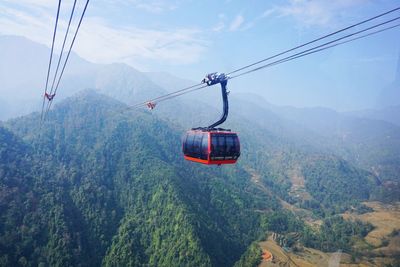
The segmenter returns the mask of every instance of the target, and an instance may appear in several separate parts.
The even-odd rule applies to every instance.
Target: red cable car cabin
[[[217,131],[213,130],[209,131],[205,130],[189,130],[186,134],[183,140],[183,151],[185,159],[191,161],[209,165],[214,164],[220,165],[223,164],[235,164],[240,155],[240,144],[239,139],[236,133],[228,131]]]

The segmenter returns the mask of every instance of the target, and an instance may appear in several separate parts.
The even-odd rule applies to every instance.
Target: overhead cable
[[[252,72],[257,71],[261,69],[279,64],[285,62],[305,56],[311,54],[318,52],[346,43],[369,36],[375,34],[380,33],[380,32],[394,28],[395,26],[385,28],[379,31],[376,31],[366,35],[351,39],[347,41],[343,42],[338,42],[345,39],[359,34],[392,22],[400,19],[400,17],[396,17],[396,18],[389,20],[367,28],[347,35],[325,43],[303,51],[287,57],[259,67],[250,70],[231,77],[231,79],[245,75]],[[337,44],[333,45],[331,44],[337,43]]]
[[[396,11],[400,10],[400,7],[398,7],[370,18],[357,23],[344,28],[331,33],[321,37],[297,46],[282,52],[266,58],[242,67],[228,73],[227,72],[227,76],[245,69],[261,63],[272,59],[285,54],[293,51],[303,47],[319,41],[327,38],[342,32],[361,25],[376,19],[387,15]]]
[[[43,98],[42,108],[41,115],[41,122],[42,124],[44,108],[45,104],[45,96],[47,92],[48,84],[50,73],[51,66],[53,53],[54,49],[54,45],[56,36],[58,22],[60,9],[61,4],[61,0],[59,0],[57,10],[56,19],[53,34],[52,44],[51,49],[50,57],[48,67],[46,82]]]
[[[286,57],[241,73],[230,77],[229,80],[258,70],[273,66],[289,61],[312,54],[340,45],[382,32],[397,27],[398,25],[386,27],[386,28],[372,32],[362,36],[361,36],[344,41],[341,41],[349,38],[382,26],[397,20],[400,19],[400,17],[396,17],[396,18],[385,21],[366,28],[338,38],[291,55]],[[335,35],[342,32],[373,20],[384,16],[394,12],[400,9],[399,7],[352,25],[332,33],[295,47],[262,60],[258,61],[235,70],[228,73],[228,75],[241,71],[280,56],[321,40]],[[207,85],[198,84],[154,98],[147,101],[136,104],[125,109],[135,109],[143,106],[150,102],[160,102],[191,92],[205,88]]]
[[[74,1],[68,24],[66,32],[64,38],[61,51],[59,57],[55,73],[52,84],[51,88],[50,95],[52,94],[54,89],[54,85],[56,80],[59,68],[63,54],[65,45],[68,35],[71,23],[74,13],[76,5],[76,1],[78,0],[74,0]]]
[[[54,90],[54,94],[56,94],[57,91],[62,77],[63,76],[66,65],[70,56],[71,51],[75,41],[77,35],[82,22],[84,16],[89,2],[89,0],[87,0],[82,13],[76,30],[72,41],[69,48],[66,59],[65,60],[63,65],[62,70],[58,79],[56,86]],[[52,101],[49,101],[44,118],[46,117],[51,107],[52,103]]]

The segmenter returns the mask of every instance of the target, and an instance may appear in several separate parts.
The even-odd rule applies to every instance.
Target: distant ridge
[[[380,108],[392,107],[395,106],[400,105],[400,51],[399,54],[395,76],[393,82],[384,88],[382,90],[378,98],[377,107]]]
[[[40,110],[42,97],[46,75],[46,68],[50,50],[45,45],[39,44],[23,37],[15,36],[0,36],[0,79],[1,83],[0,90],[0,120],[5,120],[10,118],[28,114],[31,112]],[[147,75],[123,63],[107,64],[96,64],[86,61],[75,54],[71,53],[69,64],[62,79],[58,93],[54,101],[57,102],[85,88],[91,88],[101,93],[115,98],[125,103],[131,104],[142,101],[165,93],[166,91],[149,79]]]

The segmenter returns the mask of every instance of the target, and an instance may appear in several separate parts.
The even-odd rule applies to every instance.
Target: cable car
[[[226,87],[228,79],[228,76],[222,73],[210,73],[201,81],[209,86],[219,83],[221,84],[223,103],[223,113],[221,117],[218,121],[207,127],[203,127],[193,128],[187,132],[183,139],[182,149],[186,160],[209,165],[234,164],[238,159],[240,155],[240,142],[237,134],[228,129],[216,128],[216,127],[224,122],[228,115],[228,95]]]
[[[183,147],[184,159],[209,165],[214,164],[220,165],[223,164],[235,164],[240,155],[240,144],[239,139],[236,133],[228,131],[218,131],[196,130],[191,130],[186,133],[183,142]]]

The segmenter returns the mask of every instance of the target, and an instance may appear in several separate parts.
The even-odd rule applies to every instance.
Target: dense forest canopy
[[[259,262],[259,249],[255,242],[264,237],[267,232],[274,232],[284,236],[295,232],[301,235],[295,240],[286,237],[285,244],[299,243],[326,251],[342,250],[352,253],[352,243],[372,230],[372,226],[358,222],[346,221],[337,216],[350,208],[364,210],[361,201],[380,196],[375,192],[381,187],[374,175],[331,153],[310,147],[305,139],[303,145],[289,136],[281,136],[262,125],[247,126],[248,121],[232,120],[231,124],[238,128],[242,142],[242,155],[238,164],[231,166],[209,167],[184,161],[181,154],[181,139],[184,129],[179,124],[145,111],[126,113],[118,112],[126,105],[107,97],[88,90],[59,104],[40,130],[38,113],[8,121],[0,127],[0,252],[0,266],[11,266],[208,266],[251,266]],[[310,228],[298,214],[287,210],[284,203],[312,211],[314,218],[324,220],[320,230]],[[293,181],[292,177],[295,170],[303,177],[308,198],[300,198],[292,192]]]
[[[398,1],[256,1],[250,5],[245,1],[225,1],[221,6],[212,1],[89,1],[76,1],[71,5],[55,1],[0,1],[0,266],[223,266],[248,267],[261,266],[310,266],[400,266],[400,58],[398,54]],[[227,152],[236,162],[239,142],[242,151],[238,161],[231,165],[207,166],[186,161],[181,152],[192,151],[181,141],[186,130],[213,124],[219,116],[224,132],[210,133],[208,138],[191,138],[195,152],[204,160],[206,147],[212,161]]]

